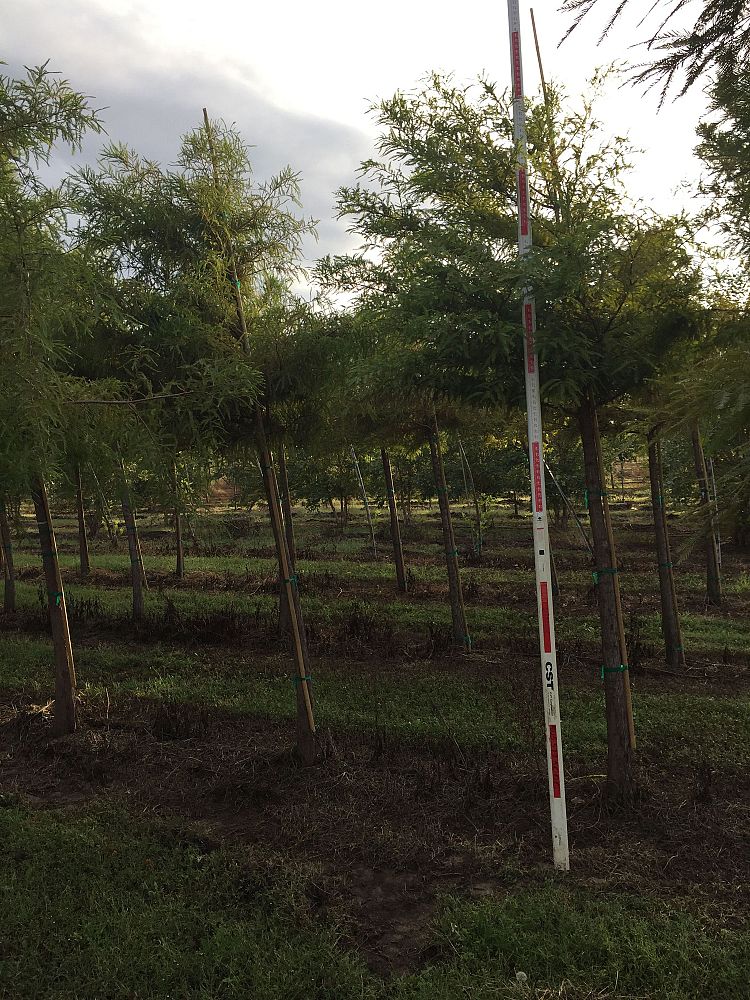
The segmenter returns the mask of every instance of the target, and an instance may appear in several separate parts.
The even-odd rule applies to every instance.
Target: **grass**
[[[312,632],[314,689],[318,722],[334,731],[396,739],[409,769],[428,776],[414,832],[398,810],[401,775],[386,752],[373,768],[396,803],[393,816],[373,817],[418,855],[436,796],[445,795],[456,823],[437,829],[446,852],[471,841],[494,843],[496,823],[510,866],[481,900],[443,896],[417,967],[384,980],[369,971],[356,951],[347,903],[314,906],[311,886],[321,876],[345,879],[346,851],[324,871],[298,851],[289,858],[272,836],[259,835],[249,847],[182,820],[137,816],[120,786],[96,785],[97,807],[31,810],[18,798],[0,795],[0,996],[4,1000],[202,1000],[327,998],[347,1000],[671,1000],[745,998],[750,960],[750,934],[736,894],[706,859],[693,890],[687,865],[700,862],[700,846],[681,867],[679,854],[703,815],[707,830],[729,828],[727,843],[740,843],[743,802],[731,781],[750,754],[750,694],[745,683],[732,690],[724,674],[670,690],[658,675],[632,676],[644,790],[656,792],[626,825],[598,814],[589,779],[603,771],[606,751],[603,691],[597,675],[599,630],[584,553],[572,529],[560,559],[563,596],[557,607],[563,737],[568,769],[576,855],[570,876],[553,880],[531,845],[541,829],[537,804],[515,802],[515,777],[501,770],[504,752],[531,775],[544,758],[532,577],[527,522],[498,518],[487,530],[489,549],[504,565],[464,569],[470,630],[481,648],[472,659],[451,655],[438,522],[422,513],[409,538],[415,594],[397,597],[386,542],[379,562],[367,561],[368,541],[361,518],[343,540],[325,518],[303,517],[297,539],[307,555],[299,563],[305,613]],[[171,705],[289,725],[284,750],[293,740],[294,697],[288,653],[267,635],[275,620],[274,565],[269,534],[256,513],[251,535],[234,539],[219,526],[211,533],[216,555],[188,556],[193,586],[166,586],[146,594],[148,621],[131,643],[128,558],[101,545],[93,553],[93,567],[117,575],[103,587],[79,584],[69,518],[60,534],[67,593],[81,639],[75,652],[84,719],[110,713],[140,719]],[[52,659],[43,609],[35,579],[17,586],[28,632],[0,632],[0,688],[5,700],[47,702],[53,687]],[[741,554],[730,553],[725,566],[731,614],[691,611],[682,615],[686,649],[720,662],[727,648],[740,663],[750,650],[750,623],[738,613],[750,590],[750,572]],[[626,627],[656,664],[661,641],[657,578],[649,561],[647,513],[622,531]],[[319,769],[323,810],[337,817],[350,807],[351,763],[344,757]],[[287,813],[251,799],[262,823],[286,817],[299,824],[312,806],[282,784],[276,791]],[[498,788],[469,807],[462,804],[478,761],[498,775]],[[146,565],[154,574],[172,572],[171,541],[154,536],[144,542]],[[679,592],[693,610],[704,583],[698,562],[687,560],[678,573]],[[693,808],[693,774],[703,766],[716,773],[714,805]],[[57,775],[57,757],[30,743],[27,764]],[[226,776],[262,790],[268,765],[252,761],[247,774]],[[18,567],[38,566],[31,536],[18,549]],[[531,832],[515,821],[527,811],[536,824]],[[531,780],[518,794],[547,794]],[[621,851],[609,867],[604,848]],[[232,644],[221,630],[231,617]],[[430,635],[439,659],[428,659]],[[382,848],[385,866],[398,863]],[[384,920],[408,919],[408,909]],[[74,754],[60,768],[76,769]],[[168,744],[178,760],[182,745]]]
[[[307,890],[315,873],[289,857],[267,858],[256,848],[225,846],[175,822],[137,819],[114,807],[74,812],[30,811],[5,799],[0,810],[0,904],[5,915],[0,930],[0,989],[2,997],[56,1000],[240,1000],[453,1000],[464,997],[480,1000],[558,996],[643,997],[655,1000],[723,1000],[747,996],[747,970],[750,964],[750,931],[745,923],[727,928],[678,903],[621,893],[603,893],[555,879],[476,902],[446,898],[433,927],[432,958],[421,971],[382,981],[367,971],[360,959],[341,944],[342,928],[335,915],[316,914]],[[518,971],[529,977],[526,988],[515,985]]]
[[[160,825],[137,821],[120,811],[100,811],[73,817],[52,813],[31,813],[13,806],[0,810],[0,904],[2,908],[0,989],[6,998],[41,997],[58,1000],[136,1000],[159,997],[186,1000],[304,1000],[374,996],[369,977],[358,960],[337,947],[337,931],[314,920],[304,894],[306,878],[290,864],[274,872],[250,853],[221,849]]]
[[[336,627],[353,620],[363,636],[370,630],[388,628],[427,637],[435,628],[447,633],[451,624],[450,610],[442,599],[411,596],[399,599],[342,596],[333,588],[330,594],[303,592],[306,622]],[[220,619],[225,616],[246,618],[249,627],[253,618],[267,628],[276,616],[277,598],[273,592],[250,592],[165,587],[145,593],[144,599],[151,632],[156,631],[164,619],[182,618],[185,633],[192,638],[197,632],[189,626],[191,618]],[[750,649],[750,621],[724,617],[716,613],[698,614],[686,613],[681,616],[685,646],[688,652],[746,655]],[[494,605],[467,605],[470,634],[488,648],[512,646],[517,636],[528,639],[536,633],[536,612],[530,608]],[[125,622],[131,614],[131,597],[127,588],[101,588],[91,584],[67,583],[66,592],[72,618],[106,625]],[[580,641],[598,645],[599,621],[596,612],[566,614],[564,606],[558,612],[556,627],[559,643]],[[657,611],[636,611],[626,618],[626,625],[637,624],[641,639],[658,648],[661,641],[661,623]],[[19,582],[17,586],[18,607],[24,611],[40,611],[40,620],[45,620],[39,583]]]
[[[519,971],[527,975],[530,988],[554,988],[563,980],[579,986],[582,997],[591,990],[604,991],[606,996],[634,995],[663,1000],[719,1000],[747,996],[747,970],[750,965],[750,927],[734,930],[707,927],[700,917],[653,899],[570,888],[558,881],[477,904],[453,900],[447,902],[438,928],[447,962],[410,979],[396,995],[413,1000],[447,1000],[466,995],[475,1000],[486,1000],[498,996]],[[531,995],[519,990],[515,996]]]
[[[470,672],[452,673],[429,662],[412,662],[408,670],[374,671],[368,664],[334,660],[314,664],[314,688],[319,723],[328,727],[387,732],[402,739],[454,740],[459,746],[515,750],[538,749],[539,727],[532,722],[537,712],[536,672],[524,665],[519,678],[507,664],[479,664]],[[99,700],[124,697],[197,706],[226,713],[276,720],[291,720],[295,714],[287,655],[250,656],[214,650],[176,650],[156,645],[135,650],[121,643],[78,648],[77,661],[79,687],[85,698]],[[643,751],[651,755],[666,753],[677,763],[690,763],[700,759],[731,764],[750,756],[750,695],[726,696],[641,692],[636,681],[634,695],[637,728]],[[585,680],[564,684],[561,695],[565,749],[591,762],[601,759],[607,747],[602,692]],[[46,702],[52,687],[51,651],[47,640],[4,636],[0,640],[3,664],[2,689]]]

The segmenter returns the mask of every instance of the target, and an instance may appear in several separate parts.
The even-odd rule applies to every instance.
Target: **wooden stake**
[[[593,428],[596,446],[600,487],[603,513],[609,549],[615,600],[617,625],[622,665],[628,666],[628,657],[621,597],[615,544],[607,493],[604,489],[604,467],[598,418],[593,391],[589,388],[588,393],[589,405],[593,414]],[[629,670],[625,670],[622,674],[631,750],[635,751],[637,747],[632,704],[632,699]]]
[[[121,458],[121,502],[126,533],[131,571],[132,603],[132,613],[134,620],[140,621],[144,618],[143,568],[137,534],[137,525],[135,515],[133,510],[123,462]]]
[[[363,477],[354,446],[350,446],[352,456],[357,474],[366,514],[375,561],[378,559],[378,554],[372,517]]]
[[[465,468],[465,480],[468,475],[468,481],[475,514],[476,536],[476,556],[481,563],[483,548],[483,539],[481,513],[476,489],[472,471],[460,435],[458,437],[459,450],[462,462],[462,469]]]
[[[76,707],[75,703],[76,681],[74,662],[67,612],[54,531],[44,479],[40,474],[35,478],[32,489],[32,498],[35,510],[47,593],[55,663],[54,735],[64,735],[74,732],[76,727]]]
[[[81,473],[80,466],[76,464],[75,472],[76,488],[76,497],[79,543],[80,574],[82,580],[88,579],[90,572],[90,563],[88,542],[85,515]]]
[[[462,646],[467,653],[471,653],[471,640],[468,630],[459,568],[458,557],[447,490],[442,452],[436,415],[433,406],[432,425],[428,434],[428,439],[441,519],[448,580],[454,640],[456,644]]]
[[[665,503],[661,454],[660,425],[650,429],[647,436],[649,472],[655,535],[657,565],[660,587],[662,627],[665,647],[665,660],[670,667],[677,669],[685,667],[685,660],[672,561]]]
[[[4,599],[3,604],[4,612],[9,613],[16,612],[16,588],[15,583],[16,579],[13,554],[12,542],[5,501],[4,497],[0,496],[0,541],[4,557],[3,565],[4,581]]]
[[[403,550],[395,496],[392,471],[390,459],[386,449],[381,447],[381,459],[383,465],[387,499],[389,508],[391,536],[393,548],[398,590],[403,593],[407,593],[407,579],[405,569]]]
[[[700,494],[702,510],[707,522],[705,530],[707,596],[708,602],[714,606],[721,607],[723,600],[716,534],[704,452],[698,423],[696,422],[691,429],[691,436],[696,474]]]
[[[185,573],[183,540],[179,490],[177,474],[176,461],[173,460],[170,469],[171,477],[175,531],[176,557],[176,567],[175,574],[178,579],[184,579]]]

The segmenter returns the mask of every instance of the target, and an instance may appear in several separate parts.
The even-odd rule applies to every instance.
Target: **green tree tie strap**
[[[605,567],[600,569],[592,571],[592,576],[595,585],[598,585],[600,576],[608,574],[613,575],[617,574],[620,571],[616,568],[610,567]]]
[[[48,595],[50,602],[54,604],[55,607],[60,607],[62,602],[63,596],[63,592],[52,591],[48,591]]]
[[[470,650],[472,646],[472,640],[470,636],[466,635],[462,637],[463,639],[464,645]]]
[[[295,675],[293,678],[293,682],[295,686],[304,683],[308,683],[312,681],[312,676],[308,674],[304,675]]]
[[[659,494],[656,498],[656,504],[660,507],[664,507],[664,500],[663,495]]]
[[[589,499],[593,496],[606,497],[608,494],[606,490],[588,489],[587,487],[584,491],[584,505],[586,510],[590,509],[589,508]]]
[[[604,682],[605,674],[610,673],[623,673],[628,671],[628,665],[622,664],[615,667],[607,667],[603,665],[601,666],[600,675],[600,679]]]
[[[451,549],[449,553],[450,555],[457,556],[459,555],[459,550],[457,549]]]
[[[288,578],[285,578],[283,582],[286,583],[293,585],[291,586],[296,586],[298,582],[298,577],[296,573]]]
[[[671,562],[660,562],[659,565],[660,568],[672,568],[674,564],[670,561]]]

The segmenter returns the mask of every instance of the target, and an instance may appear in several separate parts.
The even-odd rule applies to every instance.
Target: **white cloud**
[[[204,103],[213,115],[235,121],[256,149],[258,172],[264,176],[288,162],[303,175],[307,212],[323,219],[321,246],[310,253],[351,245],[342,225],[332,220],[333,189],[352,180],[359,160],[368,154],[374,128],[365,113],[369,101],[409,87],[432,68],[451,72],[466,80],[482,72],[504,85],[509,75],[506,10],[499,0],[465,0],[460,4],[438,0],[379,0],[377,6],[344,0],[258,2],[174,0],[61,0],[12,0],[6,7],[0,53],[12,66],[51,59],[75,84],[109,107],[105,115],[111,135],[150,155],[169,160],[175,154],[179,133],[198,124]],[[657,95],[645,96],[630,87],[612,87],[599,112],[612,131],[629,133],[635,145],[646,150],[638,159],[632,182],[633,192],[665,210],[681,205],[684,195],[671,195],[683,178],[695,179],[700,168],[692,155],[695,125],[705,110],[705,100],[698,91],[656,113]],[[595,42],[606,8],[560,47],[556,46],[568,23],[550,0],[540,0],[535,11],[547,76],[562,81],[572,95],[582,92],[595,66],[623,57],[635,36],[634,18],[640,11],[636,0],[633,15],[598,49]],[[526,91],[536,88],[538,77],[528,13],[523,12]]]

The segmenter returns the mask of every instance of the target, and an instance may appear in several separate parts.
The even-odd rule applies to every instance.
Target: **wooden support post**
[[[56,736],[74,732],[76,727],[76,677],[66,604],[54,532],[44,478],[39,473],[34,480],[32,494],[36,517],[46,585],[55,664],[55,696],[53,730]]]

